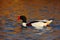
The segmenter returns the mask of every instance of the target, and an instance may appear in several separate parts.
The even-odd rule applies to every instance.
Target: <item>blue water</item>
[[[56,25],[55,28],[56,30],[60,30],[60,25]]]
[[[37,32],[35,33],[32,31],[35,30],[34,27],[31,26],[27,27],[31,29],[31,31],[24,30],[23,31],[16,34],[11,34],[11,33],[8,34],[5,34],[5,36],[8,36],[8,37],[11,36],[12,38],[5,38],[5,40],[11,40],[12,38],[16,38],[16,40],[23,40],[24,39],[24,40],[39,40],[40,38],[43,38],[42,35],[36,34]],[[7,20],[6,24],[4,25],[4,28],[13,28],[13,29],[17,27],[13,25],[15,23]],[[45,40],[53,40],[54,38],[57,38],[57,37],[60,38],[60,35],[58,35],[53,37],[53,36],[50,36],[49,34],[51,33],[49,31],[43,34],[48,34],[49,36],[46,36],[46,39]],[[53,30],[60,30],[60,25],[55,25],[53,23],[49,25],[53,28]],[[3,30],[3,32],[6,32],[7,33],[7,32],[14,32],[14,30],[7,30],[7,29]],[[21,25],[20,24],[16,24],[19,28]],[[4,36],[0,36],[0,38]],[[17,38],[18,36],[19,38]],[[15,22],[16,23],[16,22]],[[40,31],[41,32],[41,31]]]

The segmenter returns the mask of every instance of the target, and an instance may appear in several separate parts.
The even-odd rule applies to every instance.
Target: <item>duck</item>
[[[53,20],[50,19],[50,20],[45,19],[41,20],[35,20],[28,23],[27,24],[27,20],[26,16],[22,15],[23,16],[18,16],[18,20],[22,20],[22,26],[21,24],[22,28],[27,28],[28,26],[32,27],[31,26],[35,28],[36,29],[43,29],[45,27],[49,26],[49,24],[51,24]]]

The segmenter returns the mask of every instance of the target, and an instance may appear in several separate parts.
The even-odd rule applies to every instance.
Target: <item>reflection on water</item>
[[[51,33],[50,31],[46,31],[46,32],[45,31],[37,31],[37,30],[35,30],[33,27],[28,27],[28,29],[23,29],[23,30],[20,27],[21,27],[20,25],[16,24],[17,26],[13,25],[17,22],[9,20],[6,21],[7,18],[3,20],[1,19],[1,23],[0,23],[0,39],[4,39],[4,40],[55,40],[55,39],[59,39],[60,38],[60,34],[59,33],[60,33],[60,25],[54,25],[54,24],[51,24],[51,27],[53,27],[52,31],[53,30]],[[37,33],[44,33],[41,35]],[[4,22],[2,23],[2,22]],[[15,22],[15,23],[14,23]],[[20,29],[19,28],[20,28]],[[4,33],[3,32],[4,32]]]

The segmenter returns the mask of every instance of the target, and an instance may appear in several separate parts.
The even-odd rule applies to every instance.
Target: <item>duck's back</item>
[[[44,25],[44,23],[42,22],[38,22],[34,23],[31,23],[31,25],[37,29],[43,29]]]

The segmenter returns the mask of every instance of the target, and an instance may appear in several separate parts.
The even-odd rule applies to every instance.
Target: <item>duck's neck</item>
[[[22,20],[23,24],[24,23],[28,22],[26,20]]]
[[[25,24],[27,24],[26,20],[22,20],[22,24],[24,27],[28,26]]]

